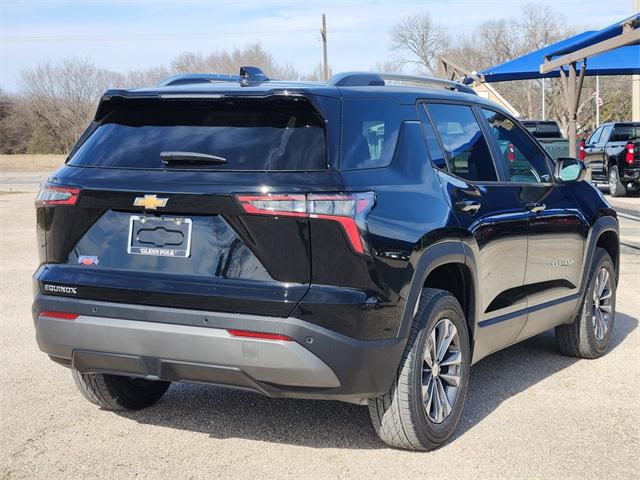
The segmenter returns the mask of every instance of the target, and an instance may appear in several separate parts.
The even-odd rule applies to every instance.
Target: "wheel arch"
[[[423,252],[416,264],[412,281],[408,293],[398,334],[399,338],[406,338],[410,331],[415,310],[423,288],[437,288],[449,291],[458,299],[464,313],[469,332],[470,345],[472,352],[475,335],[476,315],[477,310],[476,305],[476,278],[475,260],[469,249],[465,247],[460,240],[439,243],[428,248]]]
[[[612,229],[608,229],[599,233],[599,234],[596,240],[596,247],[605,249],[609,254],[614,263],[615,273],[616,271],[616,284],[619,277],[619,256],[620,252],[618,232]]]
[[[619,277],[619,257],[620,253],[619,242],[619,232],[618,221],[615,216],[605,214],[598,217],[593,224],[590,232],[588,236],[584,257],[580,287],[580,298],[583,299],[586,289],[588,280],[589,270],[595,254],[596,248],[604,248],[608,252],[612,259],[614,264],[616,285],[618,283]],[[583,301],[579,301],[576,306],[576,315]]]

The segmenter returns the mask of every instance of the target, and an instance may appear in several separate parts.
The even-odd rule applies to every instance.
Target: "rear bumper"
[[[33,312],[38,346],[57,362],[86,373],[108,373],[174,381],[199,382],[252,390],[269,396],[343,400],[358,403],[389,390],[404,348],[405,340],[400,339],[377,341],[357,340],[298,319],[234,314],[100,302],[39,294],[34,301]],[[234,337],[227,332],[227,328],[282,334],[291,337],[293,341],[269,340]],[[40,312],[48,310],[80,314],[74,321],[40,316]]]

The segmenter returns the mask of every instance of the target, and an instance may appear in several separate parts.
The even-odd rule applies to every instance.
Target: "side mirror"
[[[585,179],[587,173],[587,169],[584,163],[578,159],[567,157],[563,157],[556,160],[556,167],[555,176],[557,180],[566,183],[566,182],[581,181]]]

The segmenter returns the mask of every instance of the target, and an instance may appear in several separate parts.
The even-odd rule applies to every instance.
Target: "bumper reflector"
[[[227,329],[228,333],[235,337],[245,337],[250,338],[270,340],[289,341],[293,341],[293,338],[281,334],[269,333],[250,331],[230,329]]]
[[[67,320],[74,320],[79,317],[79,314],[63,312],[51,311],[43,311],[39,313],[39,318],[44,317],[60,319]]]

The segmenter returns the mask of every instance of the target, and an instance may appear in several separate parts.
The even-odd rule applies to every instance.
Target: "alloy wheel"
[[[423,361],[422,382],[422,398],[425,411],[429,419],[435,423],[441,423],[450,415],[454,408],[460,387],[462,368],[462,356],[458,332],[455,326],[449,319],[443,318],[437,322],[431,331],[427,340]]]
[[[604,267],[599,270],[595,280],[593,291],[592,322],[595,336],[597,340],[602,341],[605,337],[609,329],[610,317],[612,313],[612,280],[608,270]]]

